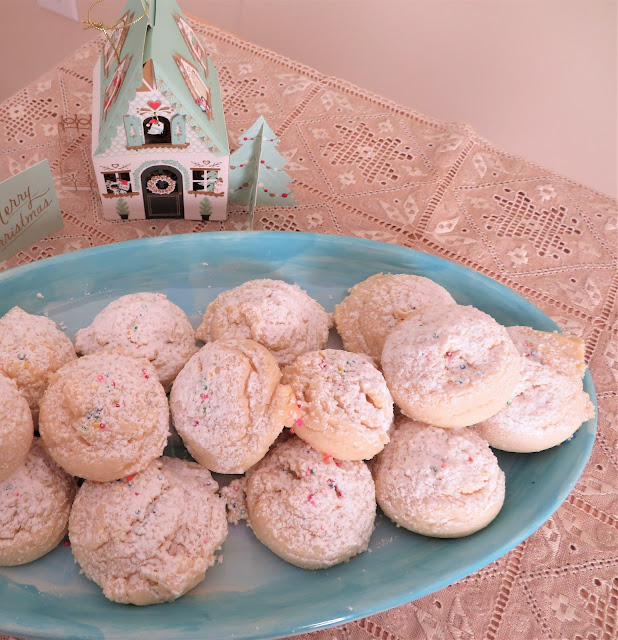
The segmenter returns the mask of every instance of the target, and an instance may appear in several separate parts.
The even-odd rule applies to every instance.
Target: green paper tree
[[[126,200],[121,198],[116,201],[116,211],[122,219],[127,219],[129,215],[129,209],[128,204]]]
[[[199,212],[203,220],[208,220],[212,214],[213,207],[211,202],[208,197],[204,197],[201,202]]]
[[[255,206],[263,205],[270,206],[294,206],[295,203],[290,188],[291,178],[283,169],[288,162],[275,148],[280,142],[262,116],[238,139],[240,146],[230,157],[229,188],[229,201],[236,204],[249,205],[250,218],[252,218]]]

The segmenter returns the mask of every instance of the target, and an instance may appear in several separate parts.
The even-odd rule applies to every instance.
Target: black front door
[[[180,218],[184,217],[183,192],[183,182],[181,172],[169,166],[162,165],[147,168],[142,174],[141,180],[146,218]]]

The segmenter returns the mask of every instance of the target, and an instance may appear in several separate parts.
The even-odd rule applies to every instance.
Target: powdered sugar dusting
[[[162,454],[169,431],[169,410],[165,393],[151,364],[146,360],[140,360],[112,351],[102,351],[81,358],[68,364],[53,375],[41,403],[40,432],[46,447],[54,459],[71,474],[88,479],[102,481],[112,480],[143,469],[152,460]]]
[[[0,484],[0,565],[15,565],[32,561],[54,548],[64,536],[67,530],[70,509],[76,490],[76,482],[52,461],[46,453],[39,439],[35,438],[25,460],[14,473]]]
[[[29,314],[18,307],[14,307],[0,319],[0,372],[16,381],[21,394],[26,398],[32,412],[35,425],[38,419],[40,400],[52,374],[65,364],[77,358],[71,341],[48,317]]]
[[[20,395],[17,385],[14,380],[0,374],[0,482],[11,475],[24,461],[31,447],[34,429],[31,412],[24,397]]]
[[[384,375],[395,401],[406,415],[438,426],[451,427],[466,426],[487,418],[499,411],[510,396],[519,380],[520,358],[506,330],[488,315],[473,307],[452,305],[446,307],[436,306],[426,307],[417,314],[403,321],[390,335],[386,341],[382,357]]]
[[[452,537],[470,534],[484,526],[496,516],[503,502],[505,491],[504,473],[499,469],[497,460],[484,440],[468,429],[441,429],[403,418],[398,421],[390,442],[372,464],[378,502],[387,515],[398,524],[419,533],[442,537]]]
[[[424,307],[433,304],[448,305],[456,303],[451,295],[442,287],[428,278],[405,274],[376,274],[351,288],[349,296],[336,306],[335,317],[337,328],[342,337],[346,349],[369,354],[379,362],[385,341],[392,330],[403,320]]]
[[[388,433],[393,420],[393,400],[382,375],[373,364],[372,359],[366,355],[331,349],[326,349],[302,355],[283,372],[283,382],[291,386],[296,396],[301,415],[294,428],[297,435],[318,450],[340,459],[355,460],[369,459],[381,450],[388,439]]]
[[[174,600],[203,580],[206,569],[215,563],[214,551],[220,547],[227,535],[224,501],[215,493],[218,487],[209,472],[195,463],[164,457],[150,463],[147,468],[132,477],[109,483],[86,482],[80,489],[70,519],[70,537],[75,557],[88,577],[102,586],[105,596],[114,601],[144,605]]]
[[[250,340],[228,339],[206,344],[186,365],[175,381],[170,398],[173,422],[189,451],[205,467],[221,473],[242,473],[261,458],[284,427],[293,424],[298,417],[298,409],[291,390],[288,386],[279,384],[281,373],[273,356],[262,346]]]
[[[300,354],[325,347],[328,339],[328,332],[333,320],[320,305],[298,286],[275,280],[264,279],[246,282],[238,287],[222,293],[208,306],[202,323],[195,334],[197,338],[206,342],[227,338],[240,338],[251,339],[266,347],[274,356],[280,365],[290,364]]]
[[[275,448],[247,474],[247,506],[250,524],[260,540],[276,553],[289,562],[305,568],[322,568],[344,561],[366,549],[373,529],[376,508],[374,483],[364,462],[338,461],[319,453],[296,437]]]
[[[154,366],[158,376],[166,391],[170,389],[174,379],[187,361],[197,350],[195,343],[193,329],[184,311],[168,300],[165,295],[152,293],[137,293],[123,296],[112,302],[97,315],[89,327],[79,330],[76,335],[76,348],[78,353],[89,354],[99,351],[122,347],[125,354],[135,357],[148,359]]]

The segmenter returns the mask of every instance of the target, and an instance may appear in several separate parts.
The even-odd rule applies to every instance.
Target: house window
[[[192,183],[193,191],[198,191],[215,192],[215,186],[218,176],[218,170],[192,169]]]
[[[152,145],[171,144],[172,142],[171,128],[169,119],[158,115],[155,117],[148,116],[143,122],[144,140],[144,145]]]
[[[103,173],[107,193],[116,195],[130,193],[132,192],[129,172],[119,172],[115,173]]]

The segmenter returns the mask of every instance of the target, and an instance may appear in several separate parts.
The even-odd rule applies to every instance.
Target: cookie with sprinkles
[[[390,442],[372,463],[371,469],[375,481],[377,502],[387,516],[398,525],[420,534],[435,537],[460,537],[469,535],[487,526],[498,514],[503,504],[505,495],[505,476],[486,441],[467,428],[444,429],[427,425],[403,417],[398,419]]]
[[[85,356],[66,365],[53,375],[42,400],[39,430],[46,448],[54,460],[69,473],[89,480],[108,481],[123,477],[141,470],[162,454],[169,434],[169,409],[166,395],[153,366],[146,360],[137,359],[111,350]]]
[[[452,305],[448,306],[433,305],[406,319],[393,330],[385,342],[381,363],[386,381],[396,403],[405,415],[419,421],[446,428],[469,426],[492,416],[502,409],[510,398],[520,379],[520,356],[505,328],[497,323],[491,316],[471,306]]]
[[[295,394],[300,411],[300,418],[293,426],[294,432],[318,451],[343,460],[359,460],[370,459],[380,451],[389,440],[388,433],[393,421],[393,400],[383,376],[368,356],[341,350],[325,349],[304,354],[283,371],[283,382],[290,385]]]
[[[0,319],[0,372],[16,382],[20,392],[27,401],[32,412],[34,423],[38,421],[39,403],[53,373],[65,364],[77,358],[72,342],[56,325],[52,320],[44,316],[30,314],[18,307],[14,307]]]
[[[289,386],[280,384],[281,372],[275,359],[265,347],[251,340],[229,339],[208,343],[189,360],[174,382],[170,396],[170,405],[173,423],[190,453],[197,461],[208,469],[219,473],[240,474],[261,459],[285,426],[293,425],[300,415],[294,395]]]
[[[326,568],[348,560],[367,549],[374,524],[376,508],[374,483],[367,465],[360,461],[339,461],[318,452],[298,438],[293,438],[277,446],[247,473],[246,500],[249,524],[259,540],[280,557],[290,563],[306,569]]]
[[[263,279],[246,282],[235,288],[222,293],[208,305],[201,324],[196,331],[196,338],[205,342],[228,338],[252,339],[267,348],[281,366],[291,364],[300,354],[326,347],[329,329],[332,325],[332,318],[317,301],[312,298],[297,285],[277,280]]]
[[[166,295],[159,293],[136,293],[123,296],[112,302],[97,314],[89,326],[78,331],[75,340],[77,352],[84,355],[115,348],[123,348],[124,354],[149,360],[155,368],[160,381],[167,393],[171,388],[172,382],[189,358],[197,352],[193,329],[185,312],[167,299]]]
[[[456,303],[448,291],[428,278],[407,274],[386,274],[378,273],[357,284],[349,290],[349,294],[335,309],[335,323],[346,350],[370,355],[375,361],[379,363],[386,338],[399,323],[422,308],[432,304],[450,305]]]
[[[473,427],[493,447],[501,450],[524,453],[544,450],[560,444],[572,436],[583,422],[594,417],[595,409],[588,394],[584,391],[581,377],[585,366],[583,358],[583,341],[577,337],[542,332],[523,327],[508,327],[508,332],[518,349],[521,357],[521,379],[512,396],[498,413]]]
[[[208,471],[196,463],[167,457],[163,457],[152,462],[144,469],[133,476],[113,482],[99,483],[87,481],[81,486],[72,509],[69,524],[69,535],[74,556],[87,577],[102,587],[105,597],[113,601],[138,605],[148,605],[175,600],[204,580],[206,571],[215,561],[215,551],[221,547],[228,533],[224,501],[216,494],[218,486]]]
[[[34,431],[32,416],[26,400],[19,392],[17,385],[12,379],[0,374],[0,482],[11,475],[24,461],[31,447]]]
[[[56,547],[64,537],[68,528],[69,513],[77,488],[75,480],[54,463],[45,451],[39,438],[35,438],[25,460],[10,476],[0,483],[0,566],[19,565],[34,561]]]

